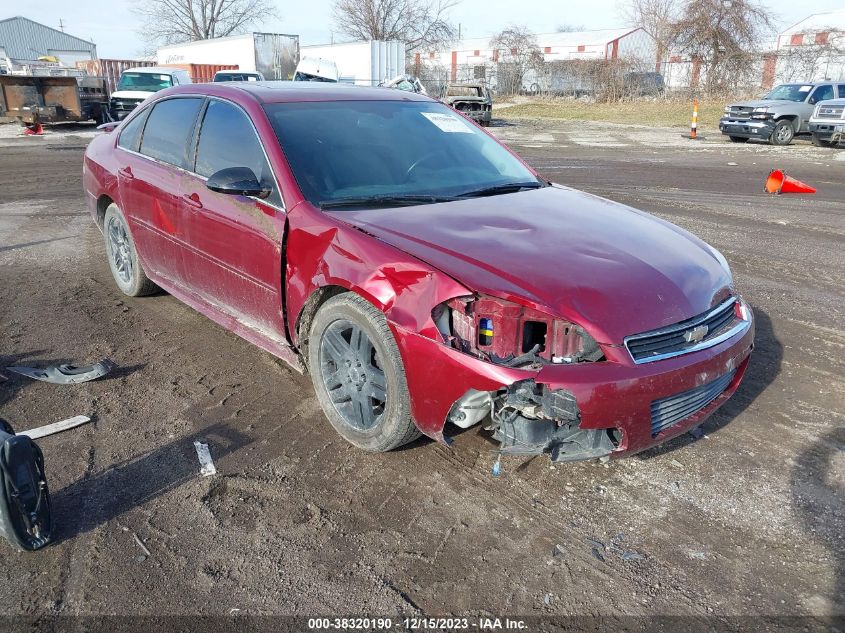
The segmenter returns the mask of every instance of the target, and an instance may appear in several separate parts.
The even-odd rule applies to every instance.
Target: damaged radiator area
[[[464,429],[487,419],[486,430],[493,431],[493,438],[500,442],[500,453],[505,454],[549,454],[552,461],[558,462],[582,460],[607,456],[617,448],[621,440],[621,432],[617,429],[580,429],[580,412],[574,395],[564,389],[551,390],[545,385],[536,383],[532,378],[516,382],[496,392],[485,392],[470,390],[452,407],[449,416],[450,421]]]

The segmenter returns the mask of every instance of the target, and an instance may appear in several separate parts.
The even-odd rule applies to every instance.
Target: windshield
[[[312,204],[319,205],[338,199],[417,196],[421,200],[430,202],[487,188],[516,183],[538,186],[540,182],[516,157],[472,123],[442,104],[434,102],[394,101],[336,101],[270,104],[265,108],[303,194]]]
[[[137,72],[124,72],[121,76],[116,90],[130,90],[154,92],[173,86],[171,75],[163,74],[143,73]]]
[[[804,84],[785,84],[777,87],[770,91],[764,98],[764,100],[785,100],[797,102],[803,102],[812,88],[812,85]]]

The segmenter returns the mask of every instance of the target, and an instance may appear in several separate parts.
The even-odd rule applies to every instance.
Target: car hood
[[[576,190],[554,186],[531,191],[436,204],[388,209],[331,212],[332,216],[364,231],[443,271],[474,291],[526,304],[582,325],[601,343],[620,344],[625,336],[669,325],[702,313],[730,293],[731,278],[714,249],[682,229],[643,212]]]
[[[765,100],[761,99],[759,100],[754,100],[732,103],[731,102],[730,107],[751,107],[749,108],[767,107],[790,106],[799,105],[801,102],[786,100]]]
[[[148,91],[126,90],[122,90],[120,91],[116,91],[111,93],[110,97],[120,99],[136,99],[143,100],[150,96],[154,92]]]

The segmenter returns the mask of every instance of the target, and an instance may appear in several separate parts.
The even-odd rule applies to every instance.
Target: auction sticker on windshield
[[[435,125],[442,131],[452,133],[472,133],[473,131],[468,124],[456,116],[442,113],[426,112],[421,112],[422,115]]]

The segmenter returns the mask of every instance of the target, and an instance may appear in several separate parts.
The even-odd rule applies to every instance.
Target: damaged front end
[[[538,371],[545,365],[553,365],[602,362],[606,359],[598,343],[580,326],[529,308],[493,297],[480,296],[455,298],[435,308],[432,317],[446,344],[469,355],[501,367]],[[621,432],[617,429],[581,429],[579,408],[575,396],[566,389],[553,389],[530,378],[515,381],[494,391],[469,390],[453,404],[447,419],[463,429],[482,422],[500,444],[502,454],[549,454],[552,461],[561,462],[606,457],[619,446]]]

